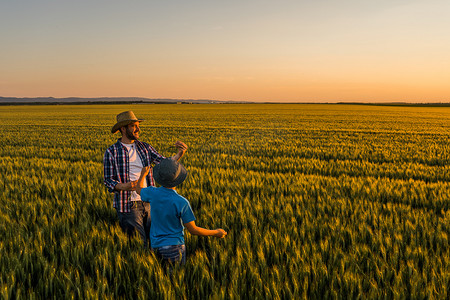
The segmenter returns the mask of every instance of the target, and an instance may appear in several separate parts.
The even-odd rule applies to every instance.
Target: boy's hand
[[[147,167],[143,167],[141,171],[141,175],[142,177],[147,175],[149,173],[150,167],[151,166],[145,166]]]
[[[220,238],[224,238],[227,234],[228,233],[224,230],[220,228],[215,230],[218,232],[213,236]]]
[[[137,181],[136,189],[135,189],[138,195],[139,193],[139,196],[142,189],[143,189],[143,185],[145,176],[149,173],[150,167],[151,166],[147,166],[142,168],[140,176],[138,180]]]

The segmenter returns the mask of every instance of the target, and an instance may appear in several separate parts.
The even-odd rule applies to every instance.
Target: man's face
[[[130,140],[138,140],[139,138],[140,127],[139,126],[139,122],[135,122],[130,124],[125,127],[125,133],[126,137]]]

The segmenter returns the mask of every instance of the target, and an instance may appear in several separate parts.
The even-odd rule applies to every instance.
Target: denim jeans
[[[163,259],[163,264],[171,263],[174,264],[178,263],[182,265],[186,264],[186,248],[184,244],[180,245],[175,245],[159,247],[157,248],[153,248],[153,250],[159,257]]]
[[[118,212],[119,224],[123,231],[131,238],[136,231],[138,232],[144,244],[144,248],[149,246],[149,235],[151,223],[150,212],[150,204],[146,202],[140,201],[132,201],[131,212],[126,213],[122,213]]]

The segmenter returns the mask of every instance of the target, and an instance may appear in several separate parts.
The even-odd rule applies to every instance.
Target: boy
[[[149,171],[149,167],[143,168],[137,184],[136,192],[141,196],[142,201],[149,202],[151,207],[151,218],[150,239],[153,250],[162,257],[164,261],[186,263],[186,254],[183,230],[185,226],[189,232],[194,235],[205,236],[214,236],[222,239],[228,233],[222,229],[209,230],[195,225],[195,217],[188,200],[181,196],[175,191],[175,187],[183,182],[187,176],[187,172],[183,165],[170,158],[166,158],[153,168],[153,176],[155,180],[161,187],[156,188],[152,187],[143,188],[143,182]]]

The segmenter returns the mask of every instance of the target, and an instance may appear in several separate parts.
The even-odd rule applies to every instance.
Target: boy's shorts
[[[186,263],[186,248],[184,244],[180,245],[176,245],[166,246],[155,248],[153,248],[153,251],[164,260],[173,263],[179,263],[183,265]]]

